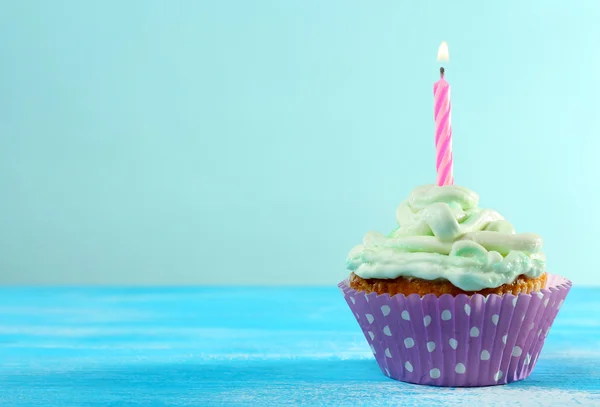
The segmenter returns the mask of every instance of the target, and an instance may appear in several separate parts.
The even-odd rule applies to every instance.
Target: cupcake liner
[[[483,296],[479,294],[453,296],[446,294],[439,297],[432,295],[420,296],[414,293],[410,296],[368,293],[350,288],[347,279],[338,285],[357,320],[383,373],[394,379],[406,382],[426,385],[467,387],[505,384],[527,378],[533,370],[551,326],[571,287],[571,282],[560,276],[548,274],[546,288],[536,293],[515,295],[509,294]]]

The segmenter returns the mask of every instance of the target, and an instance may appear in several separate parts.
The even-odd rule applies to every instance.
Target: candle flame
[[[439,47],[438,51],[437,60],[438,61],[449,61],[449,55],[448,46],[447,44],[444,40]]]

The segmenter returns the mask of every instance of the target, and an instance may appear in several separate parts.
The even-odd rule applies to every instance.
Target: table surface
[[[573,288],[559,314],[533,373],[527,380],[505,386],[468,389],[435,388],[400,383],[388,378],[381,373],[357,324],[336,287],[313,288],[11,288],[0,288],[0,406],[92,406],[333,405],[399,405],[403,406],[438,405],[569,405],[600,406],[600,288]]]

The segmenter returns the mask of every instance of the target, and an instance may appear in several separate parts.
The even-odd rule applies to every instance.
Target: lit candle
[[[440,71],[440,80],[434,84],[434,108],[435,130],[436,163],[437,177],[437,185],[441,186],[446,185],[453,185],[453,168],[452,145],[451,109],[450,90],[450,86],[444,78],[445,69],[441,66]],[[449,57],[448,52],[448,45],[443,41],[438,50],[438,61],[448,61]]]

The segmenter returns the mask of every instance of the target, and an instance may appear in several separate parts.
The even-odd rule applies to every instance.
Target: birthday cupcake
[[[427,185],[416,188],[398,208],[396,218],[399,226],[387,236],[374,232],[367,233],[362,244],[355,247],[348,256],[347,265],[351,273],[348,279],[339,284],[384,374],[395,379],[413,383],[443,386],[482,386],[507,383],[528,377],[535,365],[551,325],[571,286],[567,279],[546,273],[541,237],[532,233],[515,233],[515,228],[496,211],[478,208],[478,195],[466,188],[451,185],[443,186]]]

